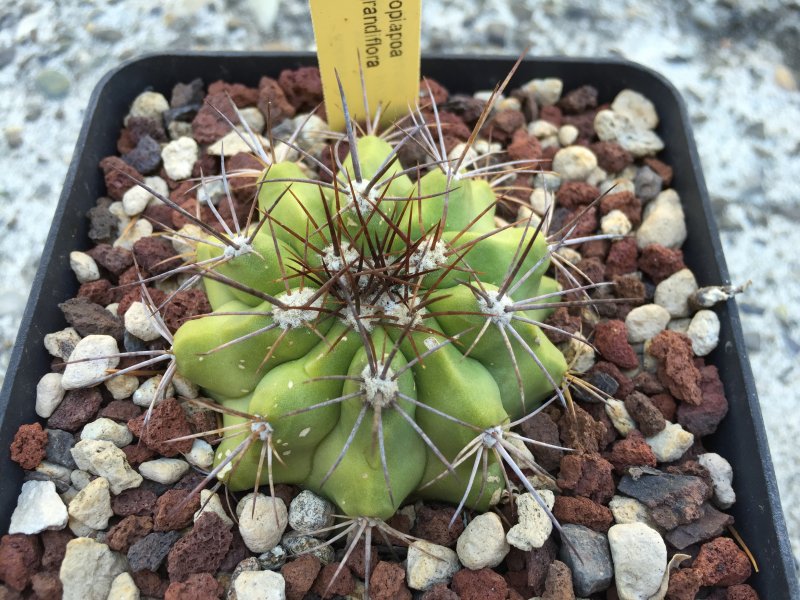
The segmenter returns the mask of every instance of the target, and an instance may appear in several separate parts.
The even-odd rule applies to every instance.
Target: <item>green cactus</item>
[[[235,491],[278,482],[297,484],[328,497],[348,516],[387,519],[409,498],[424,497],[485,510],[506,486],[501,459],[525,456],[509,434],[510,427],[559,391],[568,367],[565,358],[538,327],[557,299],[558,285],[546,275],[552,252],[543,234],[528,224],[495,225],[496,193],[488,180],[458,167],[462,160],[433,162],[424,176],[402,170],[394,146],[374,133],[356,139],[350,131],[350,152],[328,185],[308,178],[306,167],[294,161],[271,162],[260,178],[257,199],[262,218],[245,231],[231,232],[224,244],[212,236],[197,245],[197,263],[211,265],[204,282],[214,313],[187,322],[175,333],[173,350],[178,372],[203,388],[222,408],[225,440],[217,447],[214,474]]]

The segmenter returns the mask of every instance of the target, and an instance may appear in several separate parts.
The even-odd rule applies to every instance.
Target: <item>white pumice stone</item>
[[[697,312],[692,319],[688,327],[686,332],[691,341],[694,354],[698,356],[706,356],[712,352],[717,346],[719,342],[720,328],[720,322],[718,316],[714,311],[704,309]]]
[[[125,329],[134,336],[144,341],[153,341],[161,337],[161,335],[156,318],[148,307],[142,302],[134,301],[125,313],[124,320]]]
[[[642,523],[616,524],[609,529],[608,537],[613,563],[617,592],[621,600],[644,600],[652,597],[659,591],[667,563],[667,552],[665,543],[658,532]]]
[[[165,171],[169,178],[175,180],[182,180],[191,177],[193,166],[197,159],[199,154],[199,148],[197,142],[192,138],[187,136],[168,143],[162,149],[161,155]]]
[[[133,401],[137,406],[149,408],[155,399],[158,388],[162,380],[162,375],[157,375],[148,379],[140,385],[133,395]],[[174,388],[171,382],[166,387],[165,392],[159,396],[159,398],[155,405],[159,405],[164,398],[174,397]]]
[[[233,590],[236,600],[286,600],[285,587],[285,579],[281,574],[273,571],[265,570],[257,571],[244,571],[238,574],[233,582]]]
[[[261,133],[264,129],[266,125],[266,121],[264,116],[258,108],[250,106],[252,107],[239,108],[239,113],[243,120],[255,134]],[[245,130],[243,126],[241,130]]]
[[[530,123],[527,128],[529,135],[532,135],[541,140],[542,139],[556,137],[559,131],[558,127],[549,121],[544,120],[536,120]]]
[[[552,522],[545,511],[531,494],[527,492],[516,497],[518,516],[518,523],[509,530],[506,536],[507,543],[523,551],[529,551],[536,548],[541,548],[552,532],[553,526]],[[553,493],[549,490],[537,490],[541,498],[549,509],[553,507],[555,498]]]
[[[95,530],[103,530],[107,528],[109,520],[114,514],[111,508],[111,500],[109,484],[105,477],[97,477],[77,493],[68,506],[68,513],[70,517]]]
[[[601,232],[608,235],[614,235],[623,236],[628,234],[632,229],[632,225],[627,216],[620,209],[613,209],[601,218]]]
[[[45,349],[53,356],[65,360],[67,360],[77,344],[81,341],[81,337],[73,327],[67,327],[65,329],[51,333],[45,335],[44,340]]]
[[[89,255],[83,252],[77,251],[70,252],[70,266],[74,273],[79,283],[85,283],[95,281],[100,278],[99,268],[94,259]]]
[[[664,307],[654,304],[646,304],[632,309],[625,318],[625,323],[628,335],[628,341],[632,343],[637,343],[646,341],[665,329],[671,318],[669,313]]]
[[[187,461],[192,465],[202,469],[207,469],[213,464],[214,451],[209,443],[200,439],[194,439],[191,451],[184,455]]]
[[[153,226],[147,219],[139,218],[129,226],[122,227],[122,233],[113,243],[113,247],[120,247],[132,251],[134,244],[141,239],[152,235],[153,231]]]
[[[111,442],[100,440],[80,440],[70,451],[79,469],[107,478],[112,494],[117,495],[127,489],[138,487],[142,482],[142,476],[132,469],[127,460],[125,453]]]
[[[684,430],[680,424],[670,423],[668,422],[665,428],[655,435],[644,439],[652,450],[658,462],[672,462],[678,460],[692,445],[694,441],[694,435]]]
[[[101,417],[85,425],[82,430],[80,435],[80,439],[85,440],[106,440],[121,448],[130,444],[133,440],[133,433],[124,425],[107,418]]]
[[[659,526],[654,522],[650,516],[649,510],[643,503],[636,499],[623,496],[615,495],[609,503],[608,507],[611,511],[616,524],[638,523],[642,523],[651,527],[656,530],[660,530]]]
[[[611,109],[616,113],[621,114],[629,118],[636,128],[655,129],[659,121],[657,112],[652,102],[640,93],[629,89],[624,89],[616,96],[611,105]]]
[[[573,144],[578,139],[579,131],[574,125],[569,124],[563,125],[558,129],[558,140],[560,145],[565,147]]]
[[[63,600],[107,600],[113,583],[117,576],[126,571],[127,563],[124,555],[111,551],[107,545],[86,537],[79,537],[69,541],[66,547],[65,555],[60,567],[59,575],[63,588]]]
[[[251,493],[244,497],[237,505],[236,511],[239,522],[239,531],[247,547],[255,553],[263,553],[274,547],[279,543],[288,523],[288,512],[283,500],[258,493]]]
[[[548,106],[556,104],[560,98],[563,90],[563,81],[557,78],[545,78],[541,79],[532,79],[521,87],[526,92],[533,94],[535,101],[541,106]]]
[[[75,489],[79,491],[85,488],[92,480],[91,474],[85,471],[79,469],[75,469],[70,473],[70,478],[72,485]]]
[[[659,193],[657,197],[646,205],[643,215],[643,220],[636,234],[637,244],[640,249],[644,249],[648,245],[656,243],[669,248],[679,248],[687,238],[687,231],[684,212],[678,194],[672,189],[668,189]]]
[[[189,399],[194,399],[199,397],[199,386],[180,374],[176,373],[173,377],[172,382],[176,393],[180,396]]]
[[[162,117],[162,113],[170,108],[169,103],[162,93],[147,91],[138,95],[134,100],[132,104],[127,118],[132,117],[142,117],[158,119],[160,121]]]
[[[242,139],[241,134],[236,131],[231,131],[222,138],[207,147],[207,152],[209,155],[231,157],[239,153],[246,152],[251,152],[247,143]],[[269,147],[269,143],[267,139],[257,133],[256,137],[264,147]]]
[[[234,522],[231,518],[225,511],[220,498],[218,494],[217,494],[205,489],[200,491],[200,503],[201,509],[194,513],[194,521],[196,522],[201,515],[206,512],[212,512],[221,518],[221,520],[229,526],[233,526]]]
[[[116,367],[119,363],[119,351],[116,340],[112,337],[107,335],[89,335],[79,342],[70,356],[62,377],[61,386],[66,390],[88,387],[98,384],[106,375],[108,370]]]
[[[496,513],[489,512],[477,516],[468,524],[457,540],[456,549],[458,557],[462,565],[469,569],[475,570],[488,567],[493,568],[500,564],[510,550],[510,546],[507,541],[502,522]]]
[[[636,422],[632,418],[628,412],[623,401],[612,398],[606,401],[605,407],[605,411],[618,433],[625,437],[633,430],[637,428]]]
[[[140,600],[140,592],[129,572],[122,572],[112,582],[108,597],[109,600]]]
[[[597,166],[597,158],[589,149],[582,146],[575,145],[563,148],[556,153],[552,163],[553,170],[562,176],[564,180],[575,181],[584,181]]]
[[[657,133],[645,127],[640,123],[623,114],[610,110],[601,110],[596,115],[594,121],[595,132],[602,141],[615,141],[637,158],[641,158],[657,154],[664,148],[664,143]]]
[[[713,498],[714,502],[719,508],[724,509],[730,508],[736,502],[736,495],[732,487],[733,473],[732,467],[728,461],[720,455],[716,453],[706,453],[698,456],[698,462],[709,471],[712,480],[713,488]]]
[[[17,501],[17,505],[11,517],[9,528],[9,534],[19,533],[33,535],[46,530],[60,530],[67,526],[68,518],[67,508],[56,492],[55,484],[51,481],[28,481],[23,484]]]
[[[459,570],[460,566],[456,552],[446,547],[422,540],[412,542],[408,549],[406,567],[407,583],[410,588],[415,590],[424,591],[429,589],[438,583],[447,583],[454,574]]]
[[[62,376],[60,373],[48,373],[41,378],[37,384],[36,391],[35,411],[41,418],[49,418],[64,398],[65,391],[61,384]]]
[[[106,388],[115,400],[120,400],[129,398],[139,388],[139,382],[137,377],[130,375],[118,375],[104,382]]]
[[[172,484],[176,482],[188,472],[189,468],[189,464],[184,460],[173,458],[159,458],[154,460],[144,462],[139,465],[139,471],[142,476],[152,481],[163,484]]]
[[[161,202],[158,198],[143,187],[139,185],[135,185],[129,189],[124,193],[121,201],[125,215],[133,217],[142,213],[150,204],[160,204]],[[143,183],[154,191],[167,198],[169,194],[168,186],[162,177],[154,176],[145,178]]]
[[[690,316],[689,298],[698,290],[698,285],[694,275],[687,267],[678,271],[662,281],[656,286],[654,296],[654,303],[666,309],[673,318],[687,317]]]

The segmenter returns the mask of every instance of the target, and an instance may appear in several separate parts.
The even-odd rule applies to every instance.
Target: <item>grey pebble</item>
[[[662,178],[649,167],[645,166],[637,170],[634,180],[635,194],[644,204],[651,200],[655,199],[662,189],[663,183]]]
[[[149,135],[144,135],[140,139],[135,148],[130,152],[122,156],[124,161],[139,172],[145,175],[155,172],[158,168],[161,162],[161,145]]]
[[[570,543],[563,543],[559,552],[559,559],[567,565],[572,571],[574,590],[578,596],[589,596],[595,593],[605,590],[610,586],[613,575],[613,569],[609,545],[607,537],[584,526],[575,524],[563,524],[562,529],[562,539]]]
[[[321,546],[322,542],[314,537],[307,535],[288,534],[283,537],[281,544],[290,555],[295,556],[305,553],[309,553],[317,557],[325,565],[330,564],[334,558],[334,550],[329,546]]]
[[[37,90],[47,97],[55,99],[64,97],[68,93],[70,86],[70,80],[62,73],[53,69],[43,69],[36,77],[34,81]]]
[[[152,571],[156,571],[160,566],[172,546],[181,536],[180,531],[169,531],[167,532],[155,532],[151,533],[131,546],[127,554],[128,561],[132,571],[137,571],[145,569]]]
[[[317,531],[332,526],[334,519],[334,507],[330,502],[308,490],[304,490],[290,502],[288,518],[290,527],[296,531],[306,533],[313,534]]]
[[[280,545],[278,545],[268,551],[258,556],[258,561],[262,570],[276,570],[281,568],[286,563],[287,557],[287,551]]]
[[[71,433],[58,429],[45,429],[48,435],[46,449],[46,459],[50,462],[61,465],[70,469],[78,468],[70,451],[76,442],[74,437]]]

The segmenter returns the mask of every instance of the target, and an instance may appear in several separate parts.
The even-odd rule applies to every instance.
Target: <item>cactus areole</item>
[[[173,338],[178,373],[197,384],[223,408],[224,437],[215,454],[216,476],[235,491],[274,482],[296,484],[326,496],[348,516],[387,519],[408,499],[427,498],[484,510],[498,499],[506,484],[497,451],[466,456],[477,447],[491,448],[502,438],[503,429],[555,395],[567,371],[566,359],[538,327],[558,298],[559,285],[547,275],[551,251],[542,231],[528,221],[498,225],[494,214],[499,195],[474,161],[433,159],[427,167],[404,170],[397,159],[398,129],[394,135],[350,135],[348,156],[331,170],[310,159],[266,161],[257,188],[258,207],[246,228],[198,241],[196,263],[205,270],[204,285],[214,312],[183,324]]]

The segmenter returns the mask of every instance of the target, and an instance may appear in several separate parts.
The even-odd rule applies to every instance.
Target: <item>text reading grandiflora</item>
[[[403,0],[391,0],[387,2],[382,2],[378,0],[362,0],[362,18],[365,48],[365,55],[363,59],[367,68],[374,68],[379,66],[383,56],[387,51],[390,58],[398,58],[403,56],[404,35],[403,26],[406,17],[403,8]]]

